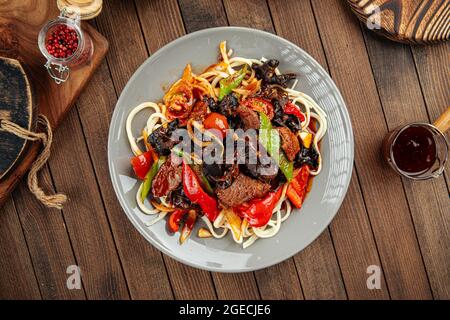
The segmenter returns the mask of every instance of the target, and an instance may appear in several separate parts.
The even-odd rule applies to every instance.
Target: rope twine
[[[53,133],[48,119],[44,115],[40,114],[38,117],[38,123],[46,128],[46,133],[42,132],[32,132],[20,126],[15,123],[5,119],[0,119],[0,131],[3,131],[11,133],[23,139],[30,141],[36,141],[40,140],[43,144],[43,148],[41,152],[37,157],[35,161],[32,165],[28,175],[27,183],[30,190],[41,203],[48,207],[59,209],[62,209],[63,204],[67,201],[67,196],[61,193],[51,194],[47,194],[39,187],[37,175],[40,170],[47,162],[50,156],[50,151],[53,138]]]

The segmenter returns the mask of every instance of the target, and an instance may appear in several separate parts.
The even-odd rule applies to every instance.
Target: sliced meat
[[[221,189],[217,190],[217,196],[221,205],[226,208],[230,208],[235,207],[251,199],[256,198],[260,198],[264,196],[270,189],[270,185],[251,178],[244,175],[240,174],[232,184],[231,186],[225,189]]]
[[[263,146],[258,142],[257,138],[247,137],[245,147],[245,155],[244,164],[241,164],[241,167],[244,173],[251,177],[268,183],[276,176],[279,169],[275,162],[267,153]],[[255,156],[257,156],[256,163],[255,162]]]
[[[175,165],[169,158],[160,168],[154,179],[152,183],[152,192],[153,196],[158,197],[166,196],[172,191],[176,189],[180,186],[182,179],[182,169],[181,165]]]
[[[254,111],[247,107],[243,105],[239,105],[236,110],[242,121],[245,130],[252,129],[259,129],[260,125],[260,122],[258,114]]]
[[[289,128],[283,127],[281,127],[277,128],[281,138],[281,147],[284,152],[289,160],[292,161],[296,158],[295,157],[300,150],[300,145],[298,139],[295,135]]]

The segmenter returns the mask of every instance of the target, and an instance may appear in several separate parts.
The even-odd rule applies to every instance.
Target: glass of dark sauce
[[[415,180],[424,180],[437,177],[443,173],[448,156],[449,150],[448,142],[444,133],[448,129],[450,118],[450,108],[432,125],[427,123],[422,123],[418,122],[399,127],[392,131],[385,137],[382,149],[384,158],[393,169],[399,174],[405,177]]]

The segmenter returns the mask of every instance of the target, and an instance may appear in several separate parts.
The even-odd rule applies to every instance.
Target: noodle
[[[244,98],[258,91],[260,87],[254,70],[251,65],[262,65],[267,59],[263,57],[259,60],[250,58],[238,57],[231,57],[232,50],[227,50],[225,40],[219,45],[221,61],[209,67],[199,75],[191,74],[194,82],[193,87],[198,89],[215,99],[219,96],[219,82],[233,74],[247,64],[247,73],[242,81],[241,86],[232,90],[237,94]],[[283,222],[287,220],[292,212],[293,207],[286,195],[288,183],[284,183],[281,196],[272,213],[271,219],[264,227],[251,227],[245,218],[240,226],[240,230],[233,230],[223,211],[218,216],[213,223],[204,215],[201,217],[212,236],[217,239],[225,237],[230,229],[233,240],[245,249],[252,245],[260,238],[269,238],[275,236],[279,231]],[[159,127],[169,122],[164,104],[158,104],[151,102],[145,102],[133,108],[126,120],[126,131],[132,153],[139,156],[142,152],[137,144]],[[318,169],[309,173],[314,176],[320,173],[322,166],[322,158],[319,147],[319,143],[327,131],[327,116],[320,106],[309,96],[302,92],[295,90],[298,80],[296,80],[290,88],[277,87],[286,92],[289,99],[302,110],[306,118],[301,123],[301,130],[297,133],[307,132],[313,135],[312,145],[318,153]],[[145,225],[150,226],[162,220],[169,213],[176,209],[167,204],[164,197],[156,199],[151,201],[153,208],[146,207],[140,197],[143,183],[141,183],[136,197],[137,205],[144,214],[158,216]],[[215,135],[204,129],[202,124],[190,118],[187,122],[187,131],[194,143],[202,147],[208,146],[214,140],[221,145],[223,154],[225,148],[222,141]],[[132,135],[131,128],[133,119],[141,110],[149,108],[154,111],[147,119],[143,134],[137,138]],[[209,137],[211,141],[204,141],[195,136],[193,128],[197,129],[203,134]],[[314,133],[310,128],[310,123],[313,118],[319,126]],[[194,154],[188,155],[197,163],[203,163]],[[182,78],[173,84],[172,88],[179,84]],[[276,67],[275,74],[280,75],[280,71]]]

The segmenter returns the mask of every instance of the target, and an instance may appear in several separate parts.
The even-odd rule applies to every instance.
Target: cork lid
[[[103,0],[57,0],[57,4],[59,11],[66,7],[77,7],[79,11],[81,20],[88,20],[93,18],[97,16],[101,12],[102,8],[102,4]]]

